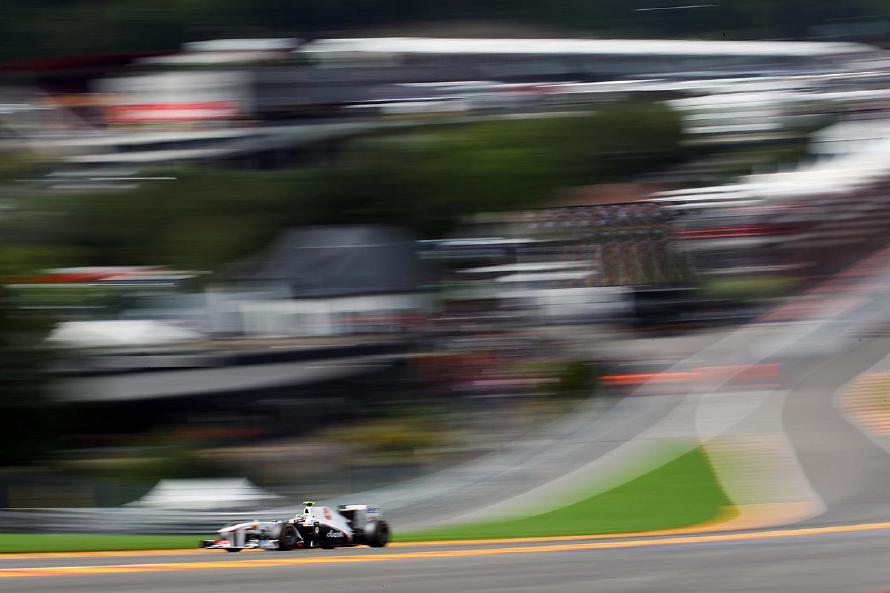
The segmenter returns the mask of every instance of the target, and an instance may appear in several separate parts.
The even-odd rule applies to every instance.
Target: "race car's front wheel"
[[[333,541],[330,535],[332,531],[329,527],[317,530],[316,535],[319,548],[320,547],[323,549],[333,549],[334,545]]]
[[[297,544],[299,540],[299,535],[295,527],[289,523],[285,523],[281,528],[278,539],[278,549],[282,551],[288,551],[293,549]]]

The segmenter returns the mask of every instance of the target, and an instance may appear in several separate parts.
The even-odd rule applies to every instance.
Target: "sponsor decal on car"
[[[328,531],[327,533],[327,537],[330,538],[335,538],[339,539],[344,537],[344,533],[337,531]]]

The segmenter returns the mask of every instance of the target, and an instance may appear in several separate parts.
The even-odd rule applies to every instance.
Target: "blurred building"
[[[491,307],[523,316],[533,324],[541,321],[584,322],[595,321],[624,322],[632,318],[634,294],[644,287],[681,284],[687,281],[685,263],[676,250],[672,221],[667,210],[651,201],[656,189],[639,183],[592,186],[574,190],[552,207],[518,212],[477,215],[462,231],[464,238],[437,244],[426,252],[426,256],[439,260],[449,272],[447,298],[466,309],[474,302],[477,308]]]
[[[591,82],[646,76],[692,79],[700,76],[787,74],[799,72],[831,72],[878,54],[874,47],[851,43],[648,40],[368,38],[364,39],[322,39],[304,43],[297,39],[230,39],[187,43],[178,51],[108,56],[84,56],[20,62],[0,66],[5,86],[25,88],[60,105],[91,107],[91,121],[99,121],[99,113],[111,124],[176,124],[337,113],[340,106],[368,101],[419,99],[421,88],[402,88],[404,83],[451,83],[459,81],[493,81],[502,83]],[[422,89],[427,98],[443,96],[435,88]]]
[[[852,60],[874,55],[876,49],[864,44],[846,43],[738,41],[635,40],[619,39],[454,39],[432,38],[349,38],[316,40],[305,44],[298,50],[318,64],[333,67],[355,64],[422,67],[446,70],[462,69],[475,75],[460,78],[466,80],[604,80],[631,75],[654,74],[682,75],[749,72],[759,74],[778,71],[802,71],[809,68],[834,69]]]
[[[23,107],[30,107],[0,118],[3,123],[24,135],[38,133],[91,130],[104,124],[105,98],[96,93],[94,87],[97,81],[115,74],[144,58],[161,55],[168,52],[139,52],[131,53],[70,56],[21,60],[0,65],[0,103],[16,103]]]
[[[239,263],[225,276],[224,285],[236,288],[240,293],[275,294],[279,297],[256,299],[244,298],[237,306],[241,319],[243,334],[251,336],[317,336],[371,333],[397,333],[412,323],[411,319],[429,310],[430,302],[426,285],[429,279],[417,256],[415,240],[402,230],[388,227],[333,226],[296,229],[281,236],[267,251]]]
[[[164,266],[92,266],[88,267],[59,268],[46,270],[35,274],[8,277],[3,280],[20,307],[50,313],[63,320],[82,319],[103,319],[120,315],[138,299],[167,297],[177,294],[191,281],[200,276],[201,272],[170,269]]]
[[[718,277],[770,276],[796,280],[811,280],[830,273],[881,244],[890,225],[886,205],[890,183],[890,172],[884,155],[888,145],[886,139],[857,138],[858,133],[851,135],[843,151],[834,146],[835,155],[802,164],[790,171],[747,176],[733,185],[666,192],[657,195],[657,201],[672,213],[677,222],[679,245],[701,276]],[[821,136],[828,142],[842,142],[840,134],[826,132]],[[873,124],[872,131],[881,127]]]

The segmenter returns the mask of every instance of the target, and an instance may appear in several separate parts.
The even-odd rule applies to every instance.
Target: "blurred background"
[[[196,533],[221,517],[159,519],[152,510],[234,511],[279,508],[306,497],[331,500],[444,471],[533,440],[547,427],[576,418],[597,417],[645,387],[673,397],[702,389],[726,368],[745,390],[777,388],[788,365],[741,356],[746,346],[695,359],[704,347],[751,324],[812,320],[813,290],[884,247],[890,226],[890,60],[882,48],[890,34],[890,6],[885,0],[749,0],[685,6],[645,0],[466,1],[258,0],[193,1],[6,0],[0,33],[0,404],[3,416],[0,468],[0,528],[35,530],[95,530],[95,512],[129,509],[103,530]],[[686,360],[680,374],[661,373]]]

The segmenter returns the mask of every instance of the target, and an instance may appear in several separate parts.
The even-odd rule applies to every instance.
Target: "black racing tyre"
[[[334,544],[331,537],[329,537],[329,533],[331,532],[330,528],[321,528],[316,534],[318,545],[323,549],[334,549]]]
[[[236,553],[241,551],[241,548],[225,548],[226,552],[231,553]]]
[[[365,526],[365,542],[368,546],[377,548],[386,546],[390,538],[390,531],[388,525],[385,521],[374,521]]]
[[[281,528],[278,539],[278,549],[282,551],[288,551],[294,549],[300,540],[299,535],[293,524],[289,523],[285,523]]]

